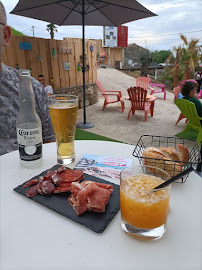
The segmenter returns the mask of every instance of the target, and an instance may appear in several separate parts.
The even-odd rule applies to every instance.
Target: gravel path
[[[167,93],[167,97],[165,101],[163,98],[163,93],[155,94],[158,97],[155,103],[154,114],[152,118],[148,112],[147,122],[144,122],[144,111],[136,111],[135,115],[131,115],[129,120],[127,120],[128,113],[130,106],[130,101],[125,100],[125,110],[122,114],[120,103],[110,104],[102,111],[104,99],[99,92],[99,101],[95,104],[87,107],[86,109],[87,121],[91,122],[96,126],[87,130],[87,131],[118,140],[130,144],[135,145],[141,135],[147,134],[151,135],[172,136],[182,131],[185,127],[185,121],[181,120],[176,127],[175,124],[179,116],[180,112],[179,110],[173,101],[174,97],[173,93],[169,90]],[[110,90],[121,90],[123,96],[127,97],[127,88],[135,85],[136,79],[115,69],[107,68],[98,68],[98,79],[104,88]],[[80,109],[78,115],[78,122],[83,121],[83,109]]]

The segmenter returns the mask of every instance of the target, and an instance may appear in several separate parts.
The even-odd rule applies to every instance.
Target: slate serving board
[[[57,194],[45,195],[40,194],[33,197],[34,198],[29,198],[26,195],[26,191],[32,187],[22,188],[23,184],[13,189],[15,191],[40,204],[76,222],[81,224],[95,232],[102,233],[109,224],[119,210],[120,208],[120,190],[119,185],[117,185],[99,178],[90,175],[84,174],[84,179],[80,182],[87,180],[108,184],[112,185],[114,189],[112,194],[107,205],[106,204],[106,209],[104,213],[86,212],[77,217],[77,215],[67,200],[71,193],[69,192]],[[46,174],[47,170],[39,175],[31,178],[32,179],[37,178]],[[56,165],[48,170],[56,170],[61,165]]]

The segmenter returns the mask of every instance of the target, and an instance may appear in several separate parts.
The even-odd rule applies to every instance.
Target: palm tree
[[[174,64],[174,68],[171,71],[172,74],[173,72],[173,88],[179,85],[179,78],[180,64],[180,60],[182,56],[182,50],[181,46],[177,47],[174,47],[173,50],[175,52],[176,56],[173,63]],[[170,60],[173,56],[173,54],[171,54],[168,59],[168,62],[170,62]]]
[[[51,23],[47,25],[47,31],[50,32],[51,39],[54,39],[54,32],[57,32],[57,27],[53,24]]]
[[[182,34],[181,33],[180,38],[183,40],[184,44],[185,47],[183,49],[184,55],[183,59],[185,63],[185,69],[184,73],[183,80],[190,79],[195,72],[195,66],[200,64],[199,63],[200,54],[202,46],[198,45],[199,41],[199,39],[192,39],[190,40],[192,41],[188,42],[186,37]]]
[[[190,42],[188,42],[186,37],[182,34],[181,33],[180,37],[184,43],[184,44],[177,47],[173,48],[174,53],[175,51],[176,57],[173,63],[174,65],[173,70],[172,68],[171,72],[173,75],[173,87],[175,87],[179,85],[180,73],[183,73],[183,77],[181,77],[182,80],[186,80],[192,78],[195,72],[195,66],[199,66],[199,63],[201,56],[200,57],[202,45],[198,45],[199,39],[193,39],[192,38]],[[169,56],[169,57],[166,61],[170,62],[170,60],[173,54]]]

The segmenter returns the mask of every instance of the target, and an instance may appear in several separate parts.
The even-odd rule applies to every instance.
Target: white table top
[[[43,145],[43,166],[33,169],[27,169],[20,166],[18,150],[0,157],[0,230],[1,234],[0,259],[0,270],[53,270],[80,269],[97,270],[101,269],[151,270],[202,270],[202,264],[202,195],[202,179],[192,171],[185,184],[173,184],[170,205],[171,209],[168,217],[167,230],[163,238],[155,242],[148,242],[132,239],[121,230],[120,223],[120,210],[103,233],[98,234],[68,219],[13,191],[16,186],[56,164],[56,148],[55,143]],[[75,141],[76,161],[69,167],[73,168],[83,154],[91,154],[115,157],[132,158],[137,165],[139,161],[131,155],[135,146],[111,142],[95,141]],[[112,181],[119,184],[117,180]]]

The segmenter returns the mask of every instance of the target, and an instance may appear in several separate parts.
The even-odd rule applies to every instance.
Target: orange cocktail
[[[135,175],[128,175],[128,177],[121,179],[120,196],[121,209],[122,227],[126,232],[133,234],[134,231],[135,235],[138,231],[145,232],[147,236],[151,231],[154,236],[154,231],[151,230],[156,230],[157,228],[164,233],[169,207],[170,190],[170,186],[166,187],[155,192],[151,192],[152,189],[157,186],[164,182],[164,180],[162,180],[160,175],[156,176],[147,174],[139,174]],[[159,238],[158,234],[158,236],[153,238]],[[126,231],[126,226],[128,228]]]

